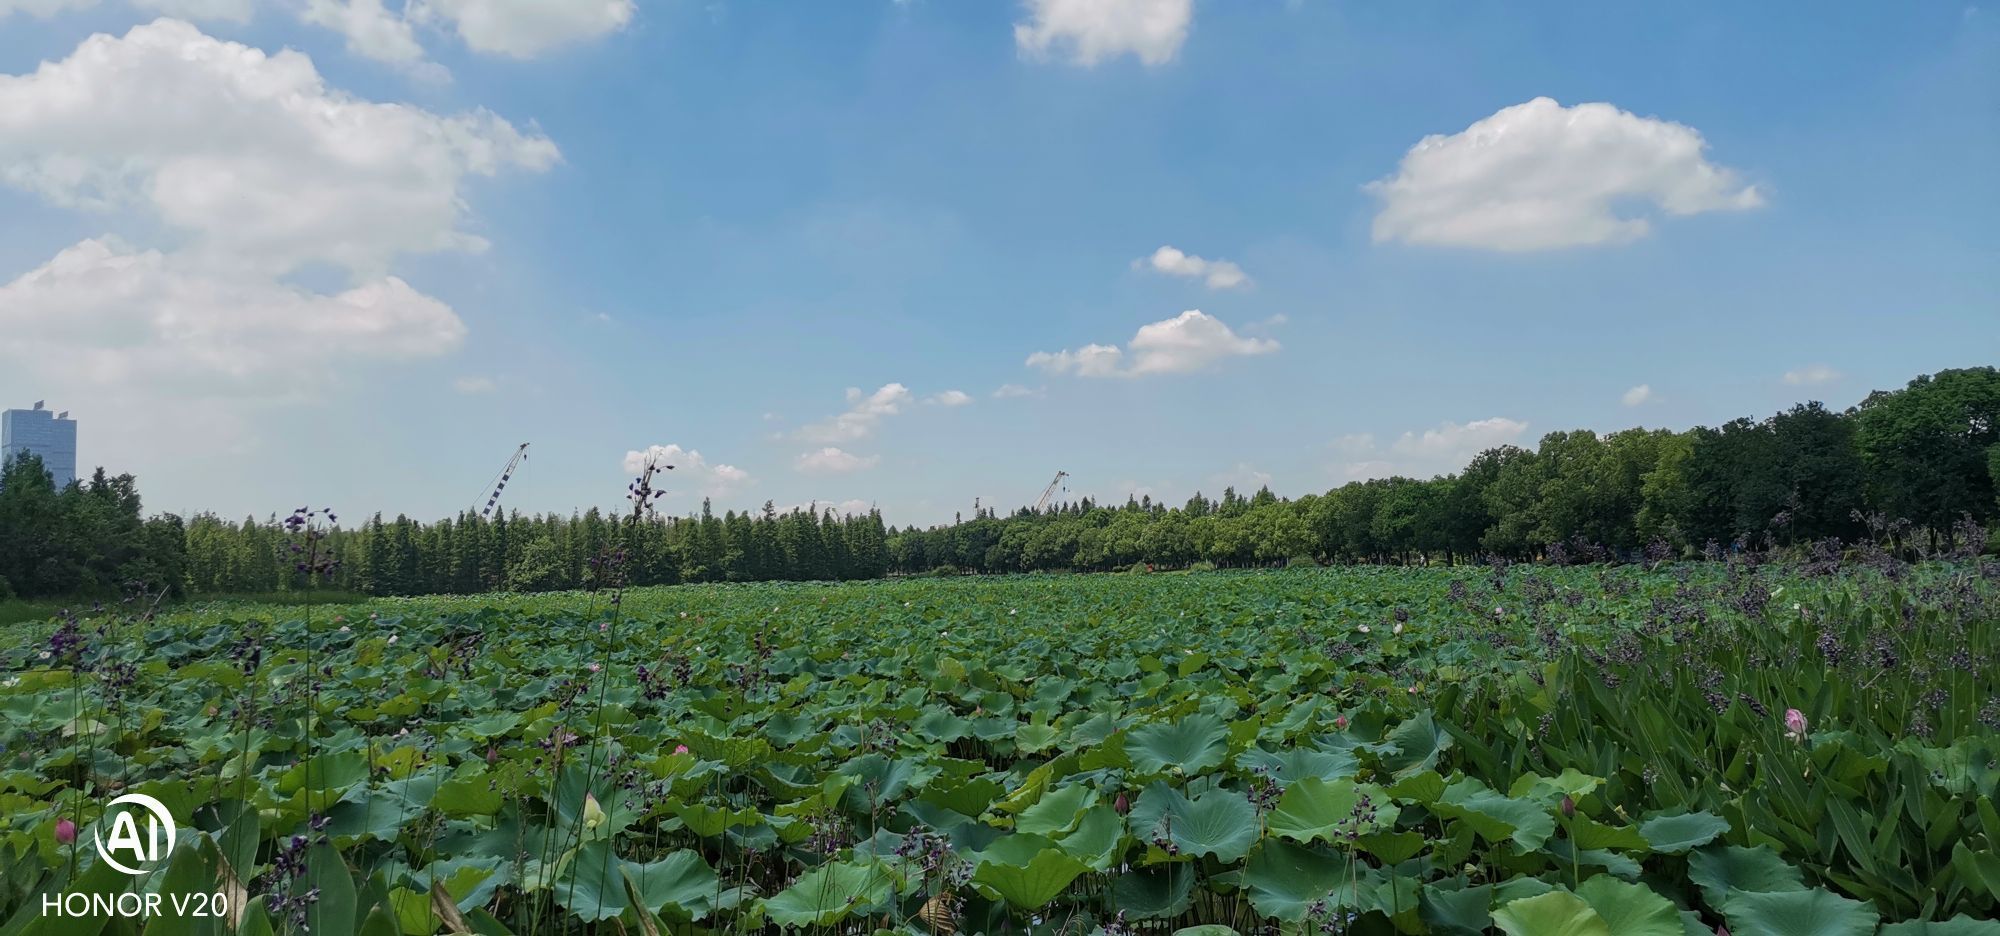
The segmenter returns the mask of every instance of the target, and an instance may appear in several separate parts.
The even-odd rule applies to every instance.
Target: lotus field
[[[453,933],[1494,933],[1577,936],[1995,934],[2000,914],[2000,573],[1969,560],[1915,565],[1824,556],[1810,564],[1732,560],[1625,566],[1294,569],[1264,572],[914,579],[862,584],[728,585],[290,607],[213,605],[150,614],[139,604],[0,631],[0,933],[306,933],[323,936]],[[92,846],[106,801],[135,791],[166,803],[181,830],[174,849],[135,876],[108,867]],[[204,919],[48,916],[45,894],[217,893],[228,914]]]

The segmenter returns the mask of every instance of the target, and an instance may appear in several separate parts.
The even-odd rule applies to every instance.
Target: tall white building
[[[77,423],[65,413],[50,413],[39,400],[28,410],[7,410],[0,413],[0,465],[22,454],[32,454],[40,457],[46,470],[51,474],[57,491],[63,489],[76,478],[76,453]]]

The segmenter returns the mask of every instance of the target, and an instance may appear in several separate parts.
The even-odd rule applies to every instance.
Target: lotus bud
[[[1340,715],[1335,718],[1333,723],[1336,730],[1346,730],[1349,724],[1348,718],[1344,715]]]
[[[1114,801],[1114,809],[1118,814],[1123,815],[1129,811],[1129,802],[1125,793],[1121,792],[1116,797]]]
[[[56,841],[60,844],[65,845],[71,844],[75,841],[77,833],[76,823],[67,818],[61,818],[56,821],[54,833]]]
[[[689,753],[689,748],[684,744],[678,744],[673,753],[677,755]]]
[[[1576,812],[1576,804],[1573,797],[1565,795],[1560,802],[1560,810],[1563,816],[1567,819],[1573,819]]]
[[[608,817],[592,793],[586,793],[582,815],[583,822],[585,829],[594,829],[604,824]]]
[[[1787,737],[1802,741],[1806,736],[1808,729],[1808,722],[1806,716],[1797,708],[1788,708],[1784,715],[1784,723],[1787,730]]]

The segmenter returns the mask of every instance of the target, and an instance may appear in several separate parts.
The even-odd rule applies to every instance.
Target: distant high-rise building
[[[0,413],[0,464],[26,453],[39,456],[59,491],[76,479],[76,452],[77,424],[67,413],[55,414],[46,409],[43,402],[38,401],[28,410],[7,410]]]

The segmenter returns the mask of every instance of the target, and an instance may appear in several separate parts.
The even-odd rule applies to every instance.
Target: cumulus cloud
[[[1002,399],[1023,397],[1037,395],[1038,391],[1019,384],[1008,383],[1001,386],[992,393],[993,397]]]
[[[84,41],[70,57],[21,76],[0,76],[0,182],[35,193],[61,205],[98,210],[132,208],[194,239],[197,247],[281,272],[315,261],[353,270],[379,270],[397,253],[481,249],[485,241],[460,229],[467,209],[462,187],[468,177],[494,175],[506,169],[545,170],[559,158],[555,145],[484,110],[446,117],[406,105],[369,102],[327,86],[309,58],[290,49],[273,54],[207,36],[183,21],[160,20],[117,37],[98,35]]]
[[[1239,336],[1221,321],[1194,309],[1173,318],[1142,326],[1125,348],[1094,343],[1075,350],[1033,353],[1025,363],[1052,373],[1092,377],[1135,377],[1156,374],[1177,374],[1195,372],[1225,358],[1273,353],[1281,347],[1276,340]]]
[[[1828,365],[1820,363],[1787,372],[1783,378],[1785,383],[1794,386],[1818,386],[1832,383],[1842,379],[1845,375]]]
[[[1650,385],[1642,384],[1629,389],[1622,395],[1622,401],[1625,406],[1634,407],[1641,405],[1654,399],[1654,395]]]
[[[1383,202],[1373,225],[1374,241],[1519,251],[1629,242],[1649,234],[1651,221],[1633,207],[1646,204],[1671,217],[1753,208],[1763,204],[1760,191],[1706,158],[1707,143],[1695,128],[1660,119],[1637,116],[1602,102],[1565,107],[1546,97],[1502,109],[1456,134],[1427,136],[1406,153],[1395,175],[1370,184],[1367,188]]]
[[[928,402],[947,407],[958,407],[973,403],[973,398],[968,394],[960,390],[953,389],[944,391],[928,398]]]
[[[53,381],[80,381],[89,385],[142,385],[211,392],[285,385],[303,392],[339,365],[362,359],[422,359],[456,350],[467,330],[450,308],[392,276],[370,279],[335,295],[318,295],[271,279],[204,267],[186,256],[130,248],[112,239],[89,239],[60,252],[53,260],[0,287],[0,359]]]
[[[491,378],[480,376],[464,376],[453,380],[453,389],[462,394],[482,394],[494,392],[497,388],[496,384]]]
[[[424,0],[411,0],[407,16],[418,22],[436,23],[452,30],[474,51],[525,59],[556,49],[617,32],[630,22],[637,7],[632,0]]]
[[[1343,457],[1333,468],[1334,475],[1346,481],[1396,476],[1427,477],[1459,471],[1482,451],[1502,445],[1520,442],[1529,429],[1528,423],[1503,417],[1494,417],[1461,424],[1447,421],[1430,430],[1404,432],[1383,451],[1372,434],[1353,434],[1340,437],[1331,447]]]
[[[1231,289],[1249,284],[1249,278],[1236,263],[1224,260],[1208,260],[1198,256],[1188,254],[1172,246],[1161,246],[1151,256],[1134,261],[1134,267],[1148,267],[1156,272],[1177,277],[1202,279],[1210,289]]]
[[[1017,48],[1026,56],[1039,59],[1054,55],[1078,65],[1091,66],[1105,59],[1131,53],[1147,65],[1158,66],[1172,61],[1187,38],[1193,15],[1193,0],[1027,0],[1028,18],[1013,27]]]
[[[826,447],[815,451],[801,454],[795,460],[795,468],[801,472],[813,474],[826,474],[849,473],[874,467],[880,461],[879,456],[859,456],[836,447]]]
[[[811,441],[830,442],[854,441],[871,436],[883,419],[899,414],[912,398],[911,390],[899,383],[888,383],[870,394],[852,386],[845,391],[849,409],[829,419],[809,425],[799,430],[800,437]]]
[[[638,476],[650,462],[661,467],[672,466],[672,470],[667,476],[673,485],[686,485],[709,497],[726,496],[751,482],[749,472],[729,464],[711,463],[697,450],[687,450],[676,444],[650,446],[642,451],[627,451],[621,466],[626,474]],[[656,489],[664,482],[655,481]]]
[[[306,22],[333,30],[345,36],[347,49],[352,53],[376,60],[425,70],[431,77],[443,77],[442,69],[423,63],[425,52],[409,19],[386,8],[382,0],[307,0],[299,15]]]
[[[0,182],[60,205],[124,221],[177,242],[172,248],[131,247],[114,237],[88,238],[9,284],[0,356],[34,369],[63,356],[85,363],[62,370],[65,381],[170,384],[254,381],[281,373],[288,382],[329,372],[331,359],[429,357],[456,349],[466,329],[450,308],[386,272],[393,258],[411,252],[480,249],[485,242],[463,231],[465,179],[509,169],[544,170],[558,158],[554,144],[486,112],[443,117],[415,107],[362,100],[326,85],[308,57],[290,50],[274,54],[210,37],[185,22],[163,19],[118,36],[93,35],[68,56],[23,75],[0,75]],[[289,274],[308,267],[347,272],[351,287],[325,296],[290,284]]]
[[[1503,417],[1493,417],[1460,424],[1447,421],[1422,433],[1406,432],[1393,444],[1392,450],[1399,454],[1433,457],[1445,457],[1469,459],[1481,451],[1520,440],[1529,428],[1527,423]]]

